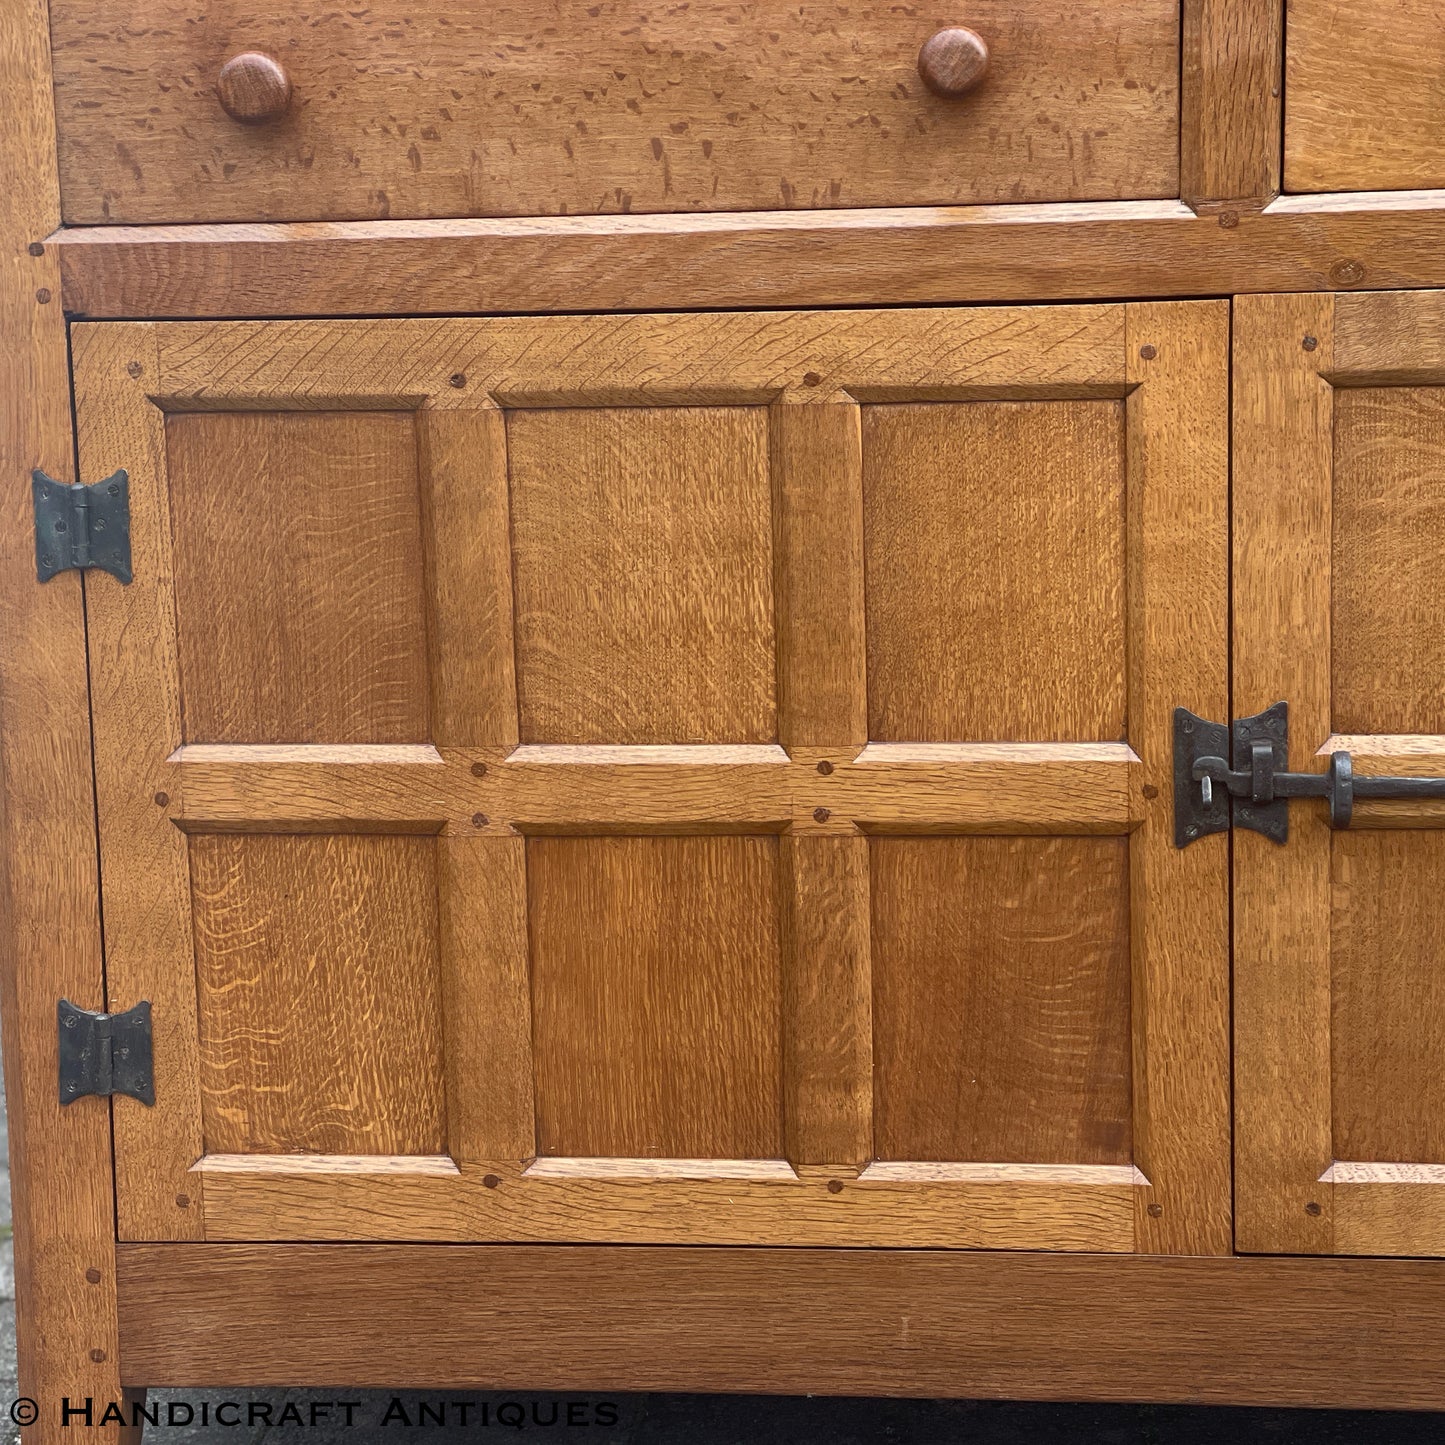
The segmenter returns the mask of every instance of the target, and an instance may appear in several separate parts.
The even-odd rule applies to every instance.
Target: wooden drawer
[[[923,6],[703,2],[648,10],[594,0],[506,3],[423,0],[317,12],[264,2],[207,16],[181,0],[141,0],[119,9],[107,0],[56,0],[52,22],[65,220],[71,223],[403,218],[815,208],[1168,197],[1178,194],[1179,5],[1168,0],[969,0]],[[279,120],[239,124],[218,103],[218,73],[231,56],[264,51],[285,68],[293,93]],[[974,29],[990,48],[985,78],[962,98],[936,96],[919,79],[919,49],[942,27]]]
[[[1291,0],[1288,7],[1284,189],[1305,192],[1445,187],[1445,128],[1441,124],[1445,79],[1445,14],[1434,0]]]

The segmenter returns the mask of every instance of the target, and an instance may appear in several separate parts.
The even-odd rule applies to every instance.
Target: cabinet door
[[[1235,304],[1234,712],[1239,717],[1287,700],[1292,767],[1322,772],[1332,751],[1349,750],[1356,775],[1445,776],[1445,298],[1437,293],[1245,297]],[[1246,830],[1234,836],[1238,1244],[1242,1249],[1312,1254],[1445,1254],[1445,803],[1357,800],[1351,828],[1332,832],[1321,802],[1293,802],[1284,847]]]
[[[1226,839],[1172,848],[1170,714],[1176,704],[1218,715],[1225,698],[1227,306],[1175,305],[421,321],[99,324],[75,328],[83,474],[130,468],[136,581],[88,580],[110,994],[155,1004],[157,1103],[115,1108],[123,1238],[667,1241],[1211,1252],[1229,1248]]]

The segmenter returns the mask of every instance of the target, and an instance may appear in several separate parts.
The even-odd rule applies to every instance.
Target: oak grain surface
[[[1235,201],[1256,209],[1280,190],[1281,67],[1285,16],[1285,0],[1184,0],[1182,7],[1181,126],[1181,195],[1192,204]]]
[[[429,737],[427,659],[416,435],[412,416],[404,412],[279,413],[258,411],[178,414],[166,418],[167,468],[174,547],[176,618],[185,738],[201,742],[402,743]]]
[[[79,464],[83,473],[104,477],[121,465],[128,469],[133,580],[124,585],[87,577],[86,620],[108,997],[146,999],[152,1004],[156,1105],[112,1110],[116,1168],[116,1217],[119,1238],[196,1239],[203,1237],[201,1181],[188,1173],[202,1149],[198,1029],[188,848],[168,813],[167,761],[182,744],[180,683],[176,644],[173,551],[165,478],[164,413],[149,399],[159,374],[155,329],[145,326],[92,328],[72,338]]]
[[[329,1154],[428,1155],[444,1152],[444,1111],[438,965],[436,847],[431,839],[387,836],[255,837],[210,835],[191,838],[204,1138],[207,1154]]]
[[[984,33],[993,54],[987,83],[963,102],[931,95],[916,70],[920,47],[953,13],[933,5],[908,11],[884,4],[752,7],[722,0],[637,12],[618,0],[492,0],[482,5],[446,0],[309,15],[263,0],[244,14],[192,17],[177,0],[141,0],[120,19],[99,0],[70,0],[56,8],[53,30],[67,222],[270,220],[695,211],[1166,196],[1178,194],[1179,13],[1168,0],[971,0],[967,23]],[[266,127],[239,125],[223,113],[214,89],[223,61],[248,48],[268,52],[285,67],[294,89],[288,114]]]
[[[211,317],[620,311],[708,307],[760,307],[921,305],[1223,295],[1368,287],[1424,288],[1445,285],[1445,196],[1430,190],[1279,197],[1262,211],[1224,207],[1199,215],[1177,200],[956,207],[502,221],[379,222],[75,228],[58,234],[66,310],[89,317]]]
[[[452,1387],[730,1391],[1439,1409],[1445,1402],[1445,1339],[1437,1306],[1445,1271],[1440,1261],[1110,1258],[922,1251],[528,1248],[131,1245],[120,1248],[123,1373],[127,1380],[187,1386],[375,1383],[362,1361],[385,1358],[389,1381],[417,1388]]]
[[[88,1098],[62,1108],[57,1091],[56,1001],[63,996],[90,1010],[108,1006],[100,931],[82,579],[71,572],[37,584],[30,471],[37,466],[63,482],[77,481],[58,255],[44,240],[58,225],[60,210],[46,9],[27,0],[4,0],[0,5],[0,420],[0,838],[0,1004],[13,1197],[15,1330],[18,1394],[42,1401],[69,1395],[113,1398],[119,1391],[112,1138],[106,1102]],[[27,1445],[57,1445],[70,1433],[47,1412],[26,1433]],[[100,1445],[136,1436],[107,1427],[95,1432]]]
[[[1220,1248],[1222,1135],[1216,917],[1191,902],[1211,853],[1159,871],[1170,823],[1159,797],[1159,709],[1200,655],[1222,657],[1222,440],[1223,306],[1173,305],[81,325],[83,435],[139,456],[146,582],[97,595],[99,728],[107,741],[103,833],[159,866],[122,873],[119,956],[135,984],[168,998],[164,1103],[130,1134],[122,1203],[133,1238],[204,1229],[204,1238],[820,1245],[1207,1251]],[[250,415],[410,429],[412,446],[374,487],[414,490],[433,737],[390,741],[182,741],[169,579],[165,421]],[[381,1103],[295,1154],[281,1127],[244,1148],[204,1146],[192,941],[188,846],[225,856],[254,847],[435,855],[375,925],[399,978],[428,979],[443,1004],[440,1032],[421,1053],[446,1119],[432,1135],[387,1139]],[[1113,1028],[1071,1016],[1061,1074],[1000,1087],[974,1140],[921,1126],[903,1157],[876,1164],[878,999],[868,859],[873,848],[935,847],[1074,860],[1094,957],[1113,922],[1101,1004],[1092,974],[1064,1004]],[[1101,667],[1110,732],[1028,741],[1027,716],[999,740],[868,740],[865,663],[868,413],[935,426],[933,492],[947,501],[950,447],[967,440],[974,511],[947,510],[923,560],[906,526],[891,539],[907,577],[968,551],[975,511],[994,509],[991,566],[1021,594],[1047,587],[1026,643],[1103,614],[1104,664],[1070,642],[1079,668]],[[1030,1089],[1067,1097],[1097,1042],[1116,1117],[1051,1144],[1030,1131],[1069,1110],[1019,1102]],[[1064,925],[994,971],[1045,987],[1078,961]],[[355,901],[328,956],[367,977],[366,907]],[[1002,898],[985,879],[979,908],[1023,894],[1047,914],[1037,878],[1019,863]],[[926,686],[929,642],[903,626],[895,641]],[[341,974],[317,974],[322,1024],[345,1005]],[[545,740],[528,740],[528,687],[551,708]],[[1060,585],[1027,539],[1046,517]],[[421,909],[433,920],[425,965],[411,962]],[[1068,706],[1099,706],[1080,682]]]
[[[1290,191],[1313,192],[1423,188],[1445,185],[1445,149],[1439,129],[1440,92],[1445,80],[1445,30],[1433,0],[1289,0],[1285,73],[1284,184]]]
[[[1253,716],[1281,698],[1289,702],[1290,765],[1299,770],[1318,766],[1311,757],[1329,732],[1330,597],[1333,405],[1337,394],[1326,379],[1333,367],[1334,302],[1331,296],[1270,296],[1236,300],[1233,307],[1232,706],[1235,716]],[[1287,848],[1240,829],[1232,835],[1234,982],[1236,1247],[1246,1251],[1329,1253],[1334,1245],[1330,1184],[1318,1182],[1332,1161],[1330,1106],[1329,830],[1320,809],[1292,805]]]
[[[1339,733],[1445,734],[1445,620],[1439,603],[1445,591],[1445,386],[1341,388],[1335,398],[1332,549],[1331,725]]]
[[[771,518],[767,413],[759,407],[672,407],[668,408],[518,410],[507,413],[507,454],[511,483],[516,605],[516,655],[523,743],[760,743],[777,737],[774,673]]]
[[[1115,741],[1125,736],[1123,407],[1118,401],[1000,402],[867,406],[863,413],[863,474],[870,736],[880,741]]]
[[[1131,1162],[1131,1060],[1127,843],[1122,839],[875,839],[870,840],[874,953],[876,1152],[880,1159],[1115,1164]]]
[[[1445,831],[1392,831],[1342,832],[1331,838],[1331,1080],[1334,1156],[1337,1160],[1405,1164],[1445,1164],[1445,1077],[1439,1063],[1445,1048],[1445,976],[1440,968],[1445,928]]]
[[[539,1154],[736,1159],[782,1157],[781,964],[778,841],[770,837],[666,838],[531,839],[528,862],[538,1143]]]
[[[1129,836],[1133,1132],[1134,1163],[1151,1181],[1147,1199],[1140,1198],[1137,1247],[1145,1253],[1228,1253],[1232,1246],[1229,840],[1220,835],[1179,850],[1173,842],[1172,716],[1181,704],[1208,718],[1228,715],[1230,306],[1222,302],[1151,302],[1126,306],[1128,375],[1135,384],[1126,401],[1128,488],[1127,566],[1129,739],[1140,764],[1131,779],[1144,823]]]

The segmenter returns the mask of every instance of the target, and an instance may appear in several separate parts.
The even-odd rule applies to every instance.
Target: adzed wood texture
[[[963,99],[933,95],[918,73],[920,49],[954,14],[936,5],[906,9],[880,3],[750,7],[722,0],[638,11],[616,0],[489,1],[426,0],[310,16],[276,4],[196,18],[177,0],[144,0],[120,18],[100,0],[58,0],[52,21],[65,218],[69,224],[677,212],[1159,197],[1178,194],[1179,5],[1165,0],[969,0],[967,19],[992,52],[987,82]],[[294,91],[286,115],[263,126],[237,124],[217,101],[217,79],[228,58],[254,49],[283,65]]]
[[[876,838],[870,839],[873,930],[875,1151],[881,1160],[980,1160],[1117,1165],[1133,1162],[1132,1136],[1127,842],[1119,838]]]
[[[36,577],[30,471],[37,466],[64,483],[76,480],[58,254],[45,240],[60,221],[45,8],[22,0],[0,0],[0,417],[0,768],[0,994],[14,1230],[18,1394],[41,1403],[39,1418],[24,1432],[28,1445],[55,1445],[71,1436],[58,1415],[61,1397],[115,1399],[120,1391],[116,1314],[113,1173],[109,1107],[96,1097],[61,1106],[57,1085],[56,1005],[61,997],[94,1011],[135,1001],[107,992],[102,966],[81,576],[67,571],[41,586]],[[139,1436],[107,1426],[93,1432],[99,1445]]]
[[[115,978],[166,1005],[157,1011],[158,1105],[121,1129],[120,1226],[124,1238],[777,1243],[1221,1252],[1229,1245],[1224,839],[1180,855],[1170,839],[1168,707],[1223,708],[1225,305],[1168,305],[425,321],[86,325],[76,329],[83,463],[130,458],[138,583],[99,594],[92,625],[107,929]],[[188,527],[218,538],[226,488],[203,483],[246,462],[325,487],[330,463],[286,463],[308,430],[356,463],[340,502],[298,501],[299,517],[371,517],[378,533],[330,571],[291,538],[284,608],[254,588],[228,646],[298,684],[286,707],[330,730],[279,742],[258,710],[221,741],[189,740],[184,636],[223,600],[173,583]],[[1026,622],[946,669],[925,663],[1001,589],[1028,602]],[[419,535],[425,638],[383,647],[366,620],[391,617],[417,567],[393,540]],[[431,738],[356,741],[355,714],[424,692]],[[879,631],[905,682],[881,740],[868,739],[869,631]],[[966,712],[949,698],[992,649],[1012,680],[992,727],[976,679]],[[925,1057],[947,1109],[920,1095],[905,1057]],[[906,579],[948,577],[921,615]],[[172,427],[226,442],[190,450],[168,442]],[[1049,709],[1030,711],[1028,672],[1045,676]],[[386,1058],[337,1081],[339,1058]],[[349,606],[381,584],[387,607]]]
[[[1436,191],[1280,198],[1261,212],[1226,206],[1200,216],[1178,201],[659,217],[556,218],[552,220],[79,228],[58,233],[66,311],[87,317],[223,317],[564,312],[614,310],[827,306],[939,304],[1215,295],[1445,285],[1445,197]]]
[[[361,835],[249,837],[211,834],[190,839],[204,1143],[207,1154],[435,1155],[445,1151],[436,864],[433,845],[424,838]]]
[[[1445,975],[1439,966],[1441,942],[1445,937],[1445,831],[1386,830],[1341,834],[1331,841],[1331,1068],[1333,1156],[1348,1161],[1445,1165],[1445,1075],[1438,1064],[1445,1047]]]
[[[1257,209],[1280,191],[1280,136],[1282,105],[1282,60],[1285,0],[1182,0],[1183,33],[1181,77],[1181,196],[1198,208]]]
[[[1235,711],[1248,714],[1282,697],[1289,702],[1292,766],[1320,770],[1333,749],[1348,748],[1358,773],[1443,775],[1437,669],[1442,637],[1437,608],[1430,607],[1441,534],[1435,449],[1437,396],[1445,380],[1445,295],[1425,292],[1333,297],[1260,297],[1235,303]],[[1380,801],[1358,813],[1354,832],[1332,835],[1319,805],[1294,804],[1285,849],[1247,832],[1235,837],[1236,1240],[1248,1250],[1362,1254],[1445,1255],[1445,1175],[1435,1114],[1441,1015],[1433,980],[1439,964],[1440,805]]]
[[[1445,1402],[1445,1339],[1438,1307],[1445,1265],[1435,1261],[1106,1258],[888,1251],[351,1246],[344,1251],[315,1246],[120,1246],[123,1378],[139,1383],[198,1387],[373,1384],[384,1359],[388,1384],[418,1388],[713,1391],[1440,1409]]]
[[[1445,185],[1445,142],[1439,127],[1441,85],[1445,83],[1445,32],[1437,5],[1428,0],[1289,0],[1284,133],[1284,184],[1289,191],[1314,192],[1432,188]]]
[[[1445,621],[1440,606],[1445,583],[1445,386],[1343,388],[1336,393],[1332,533],[1331,726],[1336,733],[1445,735]]]
[[[1041,403],[1006,401],[965,405],[905,404],[863,408],[869,736],[878,741],[1122,741],[1125,736],[1125,432],[1122,400]]]
[[[766,1160],[783,1158],[781,1079],[782,1026],[777,841],[775,837],[691,837],[535,838],[527,849],[538,1156]]]
[[[166,424],[184,738],[189,742],[399,743],[424,741],[430,733],[426,686],[426,657],[416,433],[412,413],[343,411],[278,414],[235,411],[172,416]]]
[[[523,743],[763,743],[776,739],[768,409],[763,407],[680,407],[518,410],[507,413],[506,438],[515,558],[520,734]]]

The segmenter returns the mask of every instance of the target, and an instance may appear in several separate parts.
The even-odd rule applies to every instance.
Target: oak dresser
[[[102,1433],[132,1436],[145,1388],[310,1385],[858,1393],[1445,1408],[1445,18],[1426,0],[961,0],[957,4],[819,0],[383,0],[369,7],[0,0],[0,455],[0,922],[22,1374],[35,1445],[67,1439],[62,1399],[116,1402]]]

